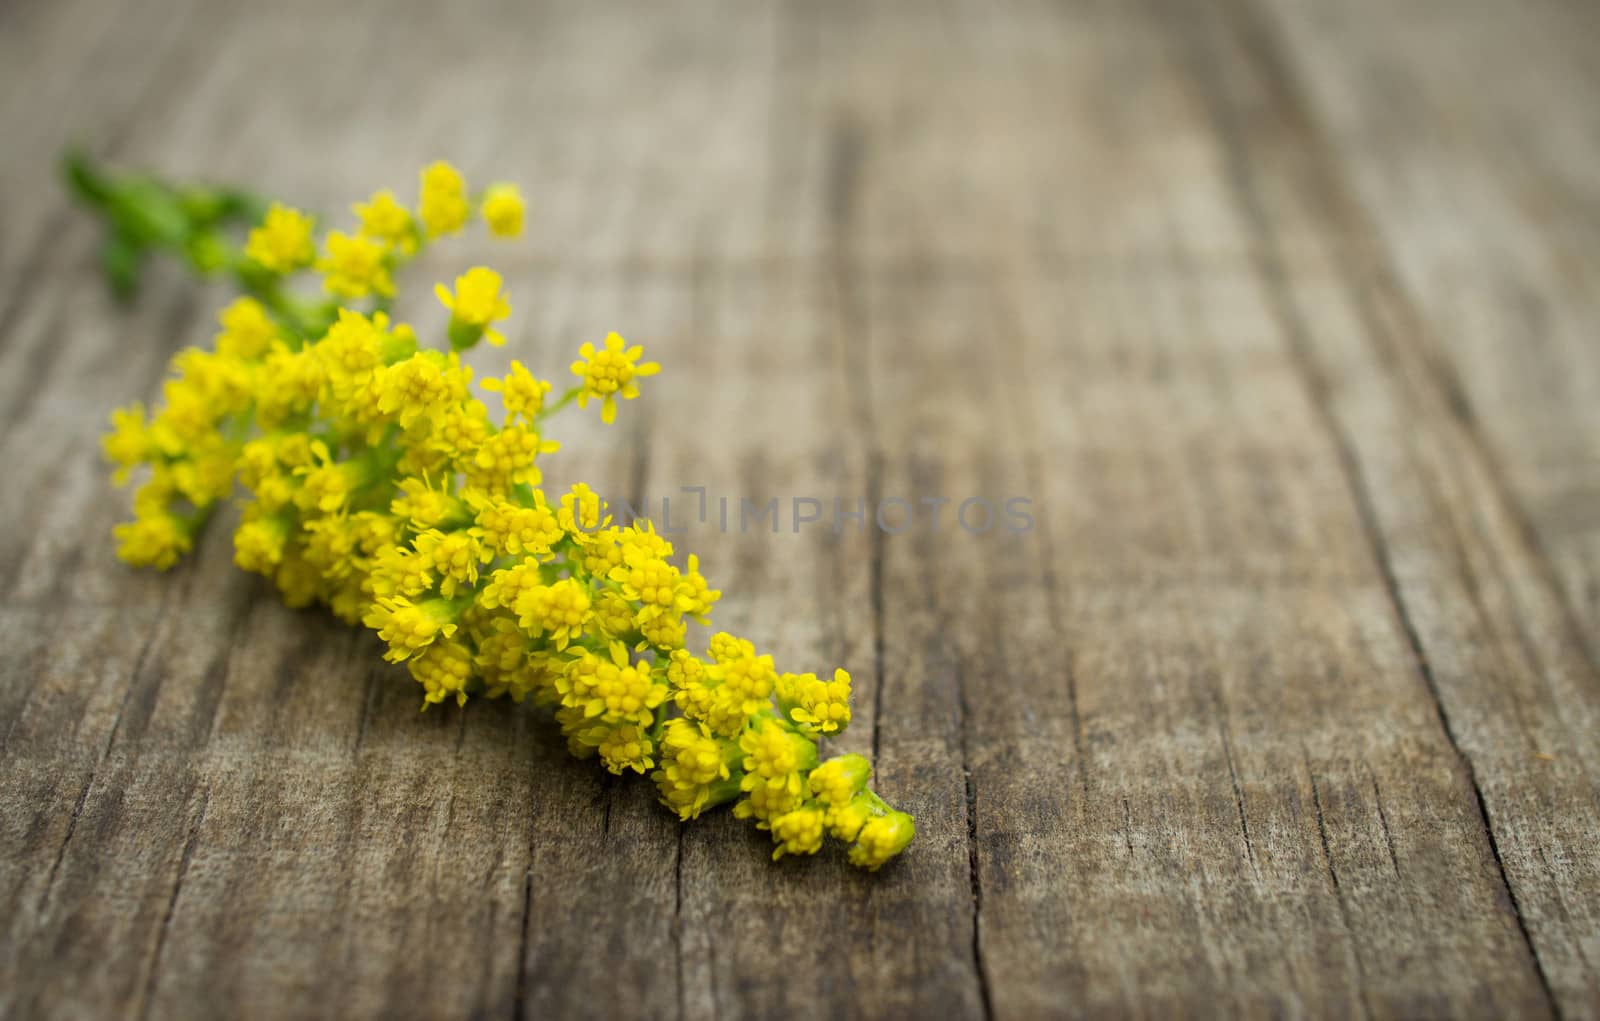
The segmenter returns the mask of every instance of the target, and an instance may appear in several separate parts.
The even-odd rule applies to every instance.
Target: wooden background
[[[0,1008],[5,1017],[575,1016],[1518,1015],[1600,1017],[1600,6],[1580,1],[802,2],[416,4],[9,0],[0,9]],[[578,344],[615,328],[668,366],[613,430],[569,420],[553,475],[654,498],[692,484],[735,498],[1031,497],[1038,527],[1019,537],[936,531],[685,536],[727,595],[718,617],[799,670],[846,665],[858,678],[857,724],[839,747],[876,753],[883,793],[918,815],[919,841],[896,867],[862,876],[835,854],[770,866],[766,838],[722,813],[681,828],[641,783],[568,760],[548,723],[506,704],[427,712],[368,636],[284,607],[232,565],[224,527],[170,576],[130,573],[113,560],[107,532],[122,511],[95,453],[106,409],[154,394],[170,352],[206,340],[223,293],[159,272],[131,312],[108,301],[94,267],[96,232],[55,187],[52,160],[69,137],[122,164],[241,181],[327,211],[446,155],[477,179],[517,179],[536,202],[530,241],[447,247],[414,287],[488,257],[508,273],[515,310],[512,345],[479,361],[490,370],[515,355],[555,374]]]

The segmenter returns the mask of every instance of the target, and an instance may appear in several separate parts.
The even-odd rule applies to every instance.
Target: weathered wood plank
[[[1569,432],[1589,425],[1585,348],[1589,178],[1562,174],[1589,146],[1564,95],[1590,81],[1572,32],[1589,14],[1545,2],[1514,27],[1555,64],[1519,77],[1488,110],[1460,108],[1470,73],[1407,33],[1289,3],[1272,18],[1243,0],[1204,17],[1183,5],[720,3],[475,5],[438,27],[422,8],[374,21],[376,7],[200,5],[31,5],[2,14],[0,88],[0,222],[0,450],[13,482],[0,492],[0,641],[0,1011],[26,1016],[345,1015],[645,1015],[1190,1013],[1591,1013],[1595,996],[1596,683],[1581,627],[1595,612],[1583,514],[1593,464]],[[796,669],[851,668],[861,701],[841,748],[876,753],[884,794],[919,814],[919,844],[879,877],[857,875],[837,854],[770,867],[767,838],[723,814],[680,829],[649,789],[572,761],[539,716],[498,704],[417,714],[415,693],[363,635],[279,605],[230,565],[226,528],[212,528],[196,561],[164,578],[124,572],[102,540],[115,517],[92,452],[105,408],[150,392],[171,348],[203,339],[214,302],[165,272],[127,319],[89,299],[90,232],[53,193],[48,160],[61,139],[111,133],[113,152],[179,172],[249,179],[323,210],[438,154],[530,188],[539,226],[526,249],[454,251],[428,268],[453,273],[457,255],[511,266],[520,333],[483,370],[517,356],[558,378],[571,346],[616,327],[669,367],[617,429],[567,424],[550,473],[655,503],[686,485],[785,506],[782,535],[697,527],[681,538],[728,593],[718,617]],[[1031,496],[1036,530],[976,537],[945,517],[900,535],[789,528],[791,501]],[[1507,126],[1535,109],[1567,112],[1535,137],[1536,194],[1570,215],[1559,222],[1511,197],[1528,184]],[[1489,59],[1506,17],[1481,5],[1447,37]],[[1394,181],[1420,173],[1483,214],[1462,226]],[[1507,345],[1529,293],[1550,339],[1530,353]],[[1499,288],[1460,316],[1455,271]],[[1385,109],[1396,76],[1424,98],[1417,108]],[[1454,126],[1402,145],[1417,121]]]
[[[1503,394],[1480,424],[1449,366],[1453,358],[1523,362],[1534,376],[1564,375],[1580,388],[1595,362],[1554,344],[1533,356],[1503,320],[1492,337],[1465,325],[1419,267],[1454,265],[1520,273],[1525,259],[1566,252],[1586,228],[1581,218],[1562,219],[1538,245],[1539,222],[1517,216],[1510,195],[1476,187],[1455,193],[1453,209],[1399,195],[1378,170],[1391,160],[1446,187],[1496,168],[1503,147],[1495,137],[1477,139],[1478,160],[1462,160],[1427,134],[1377,147],[1369,141],[1401,134],[1387,101],[1369,94],[1364,108],[1366,132],[1353,133],[1346,91],[1384,82],[1383,92],[1429,102],[1404,68],[1436,68],[1407,52],[1380,63],[1373,52],[1448,25],[1450,52],[1498,53],[1506,16],[1494,7],[1441,21],[1424,11],[1390,31],[1351,38],[1343,46],[1303,45],[1294,52],[1345,61],[1338,89],[1322,80],[1339,131],[1328,128],[1270,20],[1240,4],[1209,38],[1214,106],[1221,121],[1235,123],[1236,180],[1261,234],[1264,274],[1276,281],[1280,313],[1300,336],[1310,380],[1330,414],[1384,558],[1384,570],[1446,724],[1472,774],[1518,914],[1549,986],[1565,1014],[1590,1015],[1600,986],[1595,969],[1600,820],[1594,780],[1600,765],[1592,735],[1600,724],[1600,682],[1570,601],[1546,560],[1551,527],[1529,532],[1525,507],[1540,508],[1537,489],[1509,489],[1485,432],[1523,452],[1527,476],[1576,481],[1597,471],[1593,456],[1553,472],[1538,435],[1522,426],[1552,406],[1529,391]],[[1527,84],[1526,105],[1540,84],[1570,73],[1561,26],[1582,14],[1554,5],[1533,19],[1515,18],[1553,65]],[[1582,451],[1589,406],[1575,403],[1561,433],[1572,451]],[[1566,546],[1559,555],[1569,581],[1583,576],[1581,548]],[[1452,68],[1458,90],[1470,87],[1465,65],[1440,61],[1434,75]],[[1578,293],[1554,305],[1579,316],[1586,299]],[[1477,230],[1475,249],[1450,235]],[[1467,124],[1487,116],[1464,103]],[[1356,188],[1376,196],[1368,214]],[[1409,121],[1434,122],[1408,105]]]

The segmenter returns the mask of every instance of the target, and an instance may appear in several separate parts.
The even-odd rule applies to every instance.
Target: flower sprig
[[[817,852],[828,835],[848,844],[851,862],[875,870],[903,850],[915,835],[913,820],[869,790],[870,763],[860,754],[821,759],[817,744],[850,724],[851,678],[782,672],[747,639],[717,631],[702,656],[688,649],[689,623],[707,625],[721,593],[648,522],[614,520],[606,503],[585,484],[547,495],[539,460],[560,448],[543,430],[550,415],[567,405],[596,403],[606,424],[660,367],[614,333],[579,350],[574,385],[550,402],[551,385],[514,360],[507,375],[477,383],[500,398],[499,416],[474,395],[473,371],[460,357],[480,342],[504,343],[496,327],[511,311],[500,274],[480,265],[435,292],[451,315],[445,345],[426,347],[411,326],[390,317],[401,269],[435,239],[461,231],[477,214],[498,237],[520,234],[526,207],[517,189],[502,183],[474,197],[457,169],[439,162],[423,170],[415,212],[386,189],[355,205],[356,227],[316,237],[317,221],[299,210],[240,197],[226,210],[154,180],[114,181],[79,160],[71,172],[127,250],[175,249],[205,272],[229,272],[245,293],[222,311],[214,346],[178,353],[154,412],[136,404],[116,411],[103,447],[120,484],[140,475],[131,521],[115,527],[119,555],[131,565],[169,568],[190,550],[210,513],[227,500],[241,508],[233,545],[236,565],[272,579],[290,607],[323,604],[341,619],[370,627],[422,688],[422,706],[504,696],[550,708],[574,756],[597,758],[609,772],[648,774],[665,805],[687,821],[723,803],[773,836],[773,858]],[[303,299],[289,284],[306,270],[321,274],[325,299]],[[241,245],[226,233],[229,216],[256,213]],[[160,231],[128,231],[152,216],[166,226]]]

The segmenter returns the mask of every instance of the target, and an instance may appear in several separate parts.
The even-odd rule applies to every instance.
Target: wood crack
[[[1363,1014],[1370,1017],[1372,1013],[1367,997],[1367,983],[1363,962],[1354,938],[1355,931],[1350,914],[1349,908],[1331,851],[1320,792],[1308,753],[1303,750],[1304,763],[1312,795],[1317,829],[1323,858],[1337,904],[1350,955],[1355,968]]]
[[[970,755],[971,712],[966,687],[964,672],[958,665],[955,676],[958,704],[960,712],[959,746],[964,789],[968,874],[972,907],[970,933],[970,950],[983,1016],[987,1019],[994,1017],[993,995],[981,943],[983,903],[983,889],[979,856],[979,839],[977,823],[977,796]]]
[[[155,618],[132,668],[128,685],[120,702],[105,743],[95,764],[90,770],[78,797],[65,834],[54,861],[38,905],[38,912],[43,915],[49,901],[90,790],[110,755],[129,703],[143,673],[148,658],[155,644],[171,601],[171,586],[163,586]]]
[[[526,1015],[526,1000],[528,969],[528,955],[530,928],[532,883],[532,867],[531,859],[524,876],[521,919],[517,955],[516,980],[512,1014],[513,1021],[521,1021]]]
[[[160,977],[162,959],[183,885],[199,842],[199,834],[207,813],[211,791],[207,788],[202,791],[201,804],[194,820],[188,830],[180,857],[179,867],[157,934],[150,966],[141,993],[140,1004],[135,1013],[140,1018],[148,1018],[155,989]]]
[[[1401,872],[1392,831],[1389,825],[1383,804],[1381,791],[1375,774],[1370,774],[1375,804],[1390,861],[1397,879],[1401,876]]]
[[[1067,706],[1072,729],[1073,752],[1082,802],[1086,805],[1089,798],[1089,764],[1084,745],[1084,731],[1079,705],[1078,685],[1072,650],[1069,644],[1062,652],[1065,674]],[[1040,548],[1040,567],[1049,617],[1059,631],[1065,633],[1065,612],[1060,598],[1051,531],[1048,524],[1048,515],[1041,513],[1034,522]],[[1026,457],[1030,488],[1035,492],[1042,492],[1043,477],[1038,454]]]

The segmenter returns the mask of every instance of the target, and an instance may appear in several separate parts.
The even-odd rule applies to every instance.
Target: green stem
[[[559,411],[578,397],[584,390],[581,384],[568,390],[555,402],[544,406],[535,417],[535,423],[540,423],[547,417]]]
[[[62,173],[67,188],[78,201],[104,222],[108,234],[101,258],[108,282],[119,298],[130,299],[136,293],[145,260],[151,253],[166,252],[182,259],[200,276],[231,266],[239,256],[227,229],[257,223],[267,208],[266,200],[240,189],[202,185],[178,185],[149,175],[109,173],[81,150],[72,149],[63,156]]]

